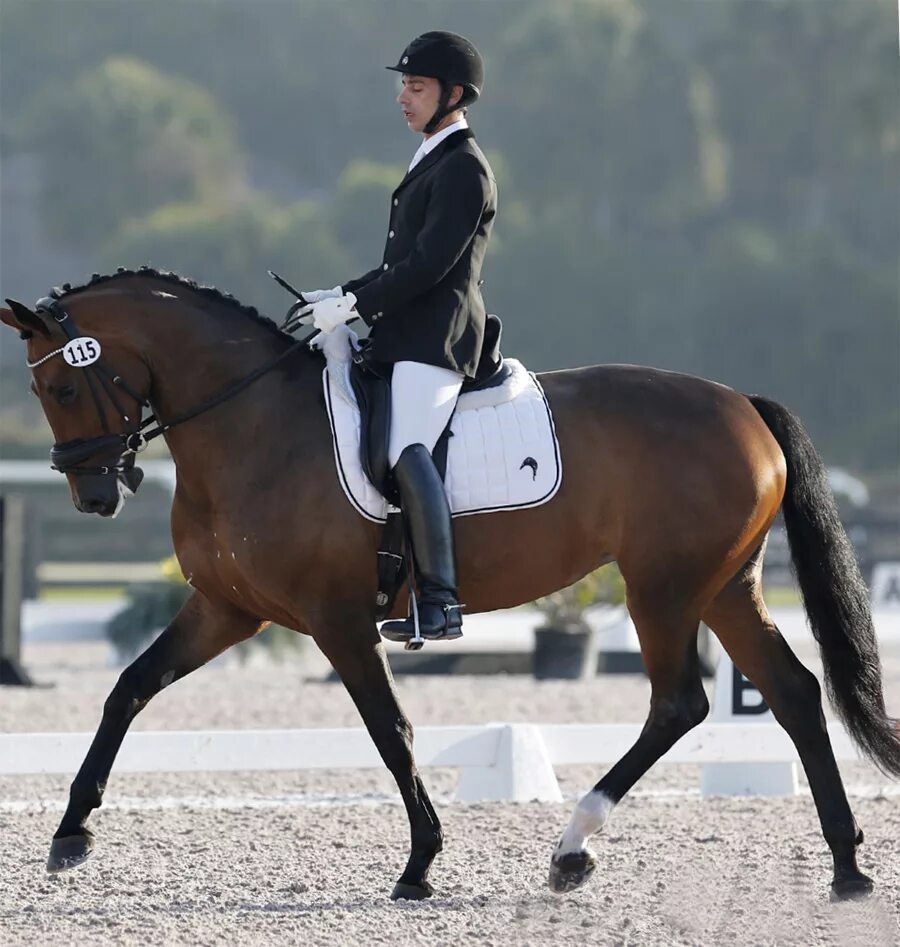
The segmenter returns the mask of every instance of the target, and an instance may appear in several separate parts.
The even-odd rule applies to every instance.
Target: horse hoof
[[[575,890],[583,885],[590,877],[598,865],[592,851],[586,850],[580,852],[568,853],[560,857],[554,856],[551,861],[549,876],[549,884],[550,890],[556,893],[565,893]]]
[[[53,839],[46,868],[48,873],[56,873],[76,867],[85,861],[92,852],[94,845],[93,835],[88,833]]]
[[[397,882],[391,895],[391,900],[423,900],[429,898],[433,895],[433,889],[430,884],[426,882],[421,886],[408,884],[401,882]]]
[[[834,902],[838,901],[857,900],[865,898],[871,894],[874,888],[874,881],[864,874],[860,873],[855,875],[845,877],[840,879],[836,879],[832,882],[830,900]]]

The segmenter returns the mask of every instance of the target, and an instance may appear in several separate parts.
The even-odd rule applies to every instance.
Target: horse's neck
[[[285,426],[288,416],[294,431],[304,431],[303,415],[318,408],[316,389],[319,372],[304,352],[299,352],[243,390],[164,435],[177,468],[180,491],[209,502],[229,502],[237,483],[242,492],[256,471],[282,462],[281,455],[291,447]],[[152,405],[160,420],[167,424],[212,399],[279,355],[290,342],[239,314],[218,315],[203,311],[184,321],[173,336],[171,330],[162,334],[158,344],[149,343],[147,355],[152,366]],[[235,469],[241,472],[239,480],[234,477]]]

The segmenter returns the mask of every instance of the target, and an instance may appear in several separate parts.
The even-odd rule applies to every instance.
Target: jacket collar
[[[395,193],[424,171],[433,166],[447,152],[457,147],[463,142],[474,137],[471,128],[463,128],[450,135],[428,154],[411,170],[407,173],[395,190]]]

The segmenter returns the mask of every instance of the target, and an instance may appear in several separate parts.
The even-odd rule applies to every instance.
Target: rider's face
[[[421,133],[438,108],[441,92],[441,83],[436,78],[402,74],[401,79],[401,87],[397,99],[410,130]],[[461,87],[455,87],[454,94],[463,92]]]

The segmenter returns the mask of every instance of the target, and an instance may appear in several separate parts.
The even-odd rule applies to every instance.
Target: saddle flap
[[[369,357],[368,349],[364,343],[352,356],[349,373],[350,384],[356,399],[360,417],[359,455],[361,467],[371,483],[392,506],[399,506],[399,498],[389,467],[389,445],[391,425],[391,387],[392,365],[376,362]],[[431,452],[441,479],[445,478],[447,466],[447,452],[452,420],[452,415]],[[492,384],[502,384],[501,372],[496,372],[497,381]]]
[[[374,364],[364,348],[354,353],[349,370],[349,380],[359,408],[360,428],[359,457],[362,468],[371,483],[389,502],[393,502],[387,492],[396,493],[389,483],[389,466],[388,455],[390,431],[391,393],[390,383],[391,366]]]

